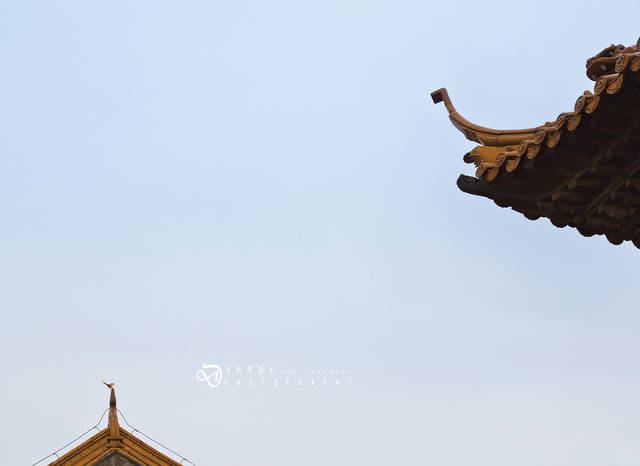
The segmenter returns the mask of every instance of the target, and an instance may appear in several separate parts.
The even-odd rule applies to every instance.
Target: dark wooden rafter
[[[614,197],[619,188],[623,187],[640,169],[640,158],[635,158],[629,165],[622,170],[622,173],[609,182],[604,184],[600,193],[596,197],[585,209],[582,216],[587,217],[591,216],[595,212],[599,213],[602,209],[604,203],[610,199],[616,198]],[[575,220],[579,221],[581,217]]]

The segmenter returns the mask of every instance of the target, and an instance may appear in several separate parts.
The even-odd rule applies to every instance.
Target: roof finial
[[[110,389],[109,415],[108,419],[109,437],[120,437],[120,431],[117,414],[116,396],[115,395],[114,383],[106,383],[103,379],[103,383]]]
[[[109,388],[109,389],[113,389],[115,385],[115,383],[111,382],[112,383],[108,383],[103,380],[102,379],[103,384]]]

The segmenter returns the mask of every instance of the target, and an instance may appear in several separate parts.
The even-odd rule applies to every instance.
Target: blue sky
[[[474,173],[461,156],[474,146],[450,125],[444,107],[430,104],[429,92],[446,85],[459,112],[475,123],[504,129],[539,125],[572,108],[577,96],[594,85],[583,73],[586,59],[612,43],[636,44],[638,3],[618,2],[613,13],[596,2],[337,2],[68,2],[5,2],[0,5],[0,122],[2,223],[0,249],[0,307],[5,318],[0,334],[4,373],[0,403],[4,415],[2,464],[32,464],[97,422],[109,399],[100,379],[115,380],[119,405],[129,422],[200,465],[436,464],[441,465],[633,465],[638,455],[640,371],[636,368],[640,322],[636,307],[638,252],[632,245],[612,246],[603,238],[584,238],[572,229],[557,229],[545,220],[532,222],[487,200],[463,194],[454,184],[459,173]],[[272,364],[282,368],[351,370],[353,386],[300,389],[209,388],[194,377],[202,362],[237,365]]]

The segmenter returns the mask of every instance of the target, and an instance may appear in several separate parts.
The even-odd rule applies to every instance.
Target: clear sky
[[[1,2],[0,7],[0,188],[2,219],[0,233],[0,349],[3,355],[0,403],[3,465],[30,465],[96,423],[109,399],[102,378],[116,381],[119,406],[129,422],[201,466],[426,464],[447,466],[636,465],[640,450],[638,269],[640,252],[628,244],[615,247],[601,237],[584,238],[572,228],[556,229],[546,220],[533,221],[457,190],[458,174],[474,172],[461,158],[474,145],[451,126],[443,106],[430,103],[429,92],[446,85],[457,108],[472,122],[498,128],[533,127],[572,109],[577,96],[594,85],[584,74],[584,61],[610,44],[636,44],[639,2],[439,2],[323,1],[279,2],[123,2]],[[202,363],[241,366],[268,364],[285,370],[351,370],[351,387],[209,387],[195,377]]]

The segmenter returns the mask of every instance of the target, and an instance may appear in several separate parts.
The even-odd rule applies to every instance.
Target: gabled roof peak
[[[113,383],[108,384],[104,382],[110,392],[108,410],[108,426],[50,464],[50,466],[99,466],[111,464],[114,456],[127,461],[121,464],[169,466],[177,466],[181,464],[155,449],[119,425],[117,402]]]

